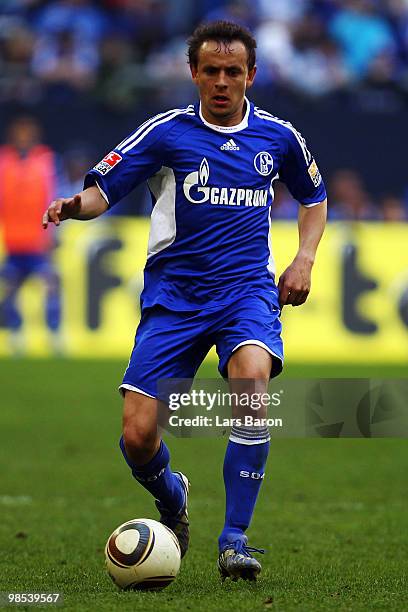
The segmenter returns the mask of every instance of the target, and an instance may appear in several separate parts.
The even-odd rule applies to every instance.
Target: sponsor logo
[[[101,160],[94,168],[98,172],[103,175],[107,174],[108,172],[122,160],[122,156],[118,153],[114,151],[112,151]]]
[[[184,195],[189,202],[196,204],[207,202],[214,205],[245,206],[253,206],[257,207],[262,206],[267,207],[268,194],[272,190],[262,189],[255,190],[251,189],[227,187],[211,187],[207,184],[209,180],[210,170],[207,159],[203,158],[199,170],[191,173],[187,175],[184,181],[183,186]]]
[[[230,139],[220,147],[220,150],[227,150],[231,151],[234,150],[238,151],[241,149],[240,148],[235,142],[233,139]]]
[[[319,186],[322,180],[322,178],[320,172],[316,163],[314,159],[308,168],[308,172],[315,187]]]
[[[251,478],[256,480],[260,480],[264,479],[265,474],[263,472],[263,474],[256,472],[250,472],[245,470],[241,470],[239,476],[245,478]]]
[[[267,176],[272,172],[274,164],[272,156],[268,152],[262,151],[255,156],[254,161],[254,166],[258,173],[263,176]]]

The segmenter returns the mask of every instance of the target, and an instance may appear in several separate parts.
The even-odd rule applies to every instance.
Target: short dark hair
[[[188,41],[188,62],[190,66],[197,67],[200,47],[206,41],[212,40],[229,46],[233,41],[238,40],[242,42],[246,48],[248,57],[247,62],[249,71],[255,66],[256,60],[256,41],[250,31],[245,27],[229,21],[212,21],[214,22],[204,23],[197,27]]]

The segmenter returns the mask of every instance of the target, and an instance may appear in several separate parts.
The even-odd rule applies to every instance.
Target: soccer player
[[[283,361],[280,315],[283,306],[304,304],[310,290],[311,271],[326,219],[326,194],[319,170],[301,135],[292,125],[253,105],[245,95],[255,79],[255,40],[247,29],[230,22],[214,22],[197,27],[189,42],[188,54],[192,77],[199,91],[199,103],[164,112],[146,121],[116,147],[86,175],[83,191],[75,196],[54,201],[43,216],[44,228],[50,222],[58,225],[66,218],[91,219],[104,212],[147,178],[153,201],[144,287],[141,297],[141,319],[136,335],[134,348],[120,388],[124,397],[122,452],[136,479],[155,497],[162,521],[176,533],[184,556],[188,546],[187,477],[170,469],[168,448],[158,434],[158,378],[193,378],[211,346],[216,345],[220,373],[234,385],[234,380],[243,379],[251,390],[255,380],[258,392],[267,390],[269,378],[281,373]],[[269,447],[269,433],[266,427],[235,427],[231,431],[224,462],[226,501],[225,524],[219,538],[218,567],[223,577],[255,579],[262,566],[252,555],[245,532],[249,526],[264,473]],[[281,179],[299,202],[299,249],[276,285],[270,242],[270,227],[274,180]]]
[[[38,219],[47,204],[55,195],[56,160],[54,152],[48,147],[41,143],[40,127],[35,118],[29,115],[19,115],[10,123],[8,131],[8,143],[0,147],[0,234],[4,246],[6,257],[0,269],[0,277],[5,288],[2,306],[6,327],[10,332],[11,349],[17,353],[24,351],[24,338],[21,331],[23,321],[17,305],[17,299],[19,290],[27,278],[32,275],[40,276],[46,287],[46,320],[50,335],[50,342],[54,350],[59,350],[61,344],[58,332],[60,321],[60,302],[59,279],[51,258],[53,244],[52,235],[42,232]]]

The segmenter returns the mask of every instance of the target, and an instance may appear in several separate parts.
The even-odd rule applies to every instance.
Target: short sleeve
[[[163,144],[164,133],[160,125],[146,122],[124,140],[101,160],[87,174],[84,181],[84,189],[96,184],[110,207],[118,202],[133,190],[136,186],[155,174],[159,171],[163,164],[165,148]]]
[[[305,142],[301,135],[293,128],[287,130],[287,147],[279,173],[280,179],[285,183],[293,197],[303,205],[308,206],[324,201],[327,196],[325,186],[316,162],[311,154],[308,150]]]

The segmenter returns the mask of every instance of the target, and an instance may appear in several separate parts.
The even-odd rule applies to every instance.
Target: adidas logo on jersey
[[[234,150],[239,151],[240,149],[240,147],[235,143],[233,139],[230,139],[219,148],[222,150]]]

